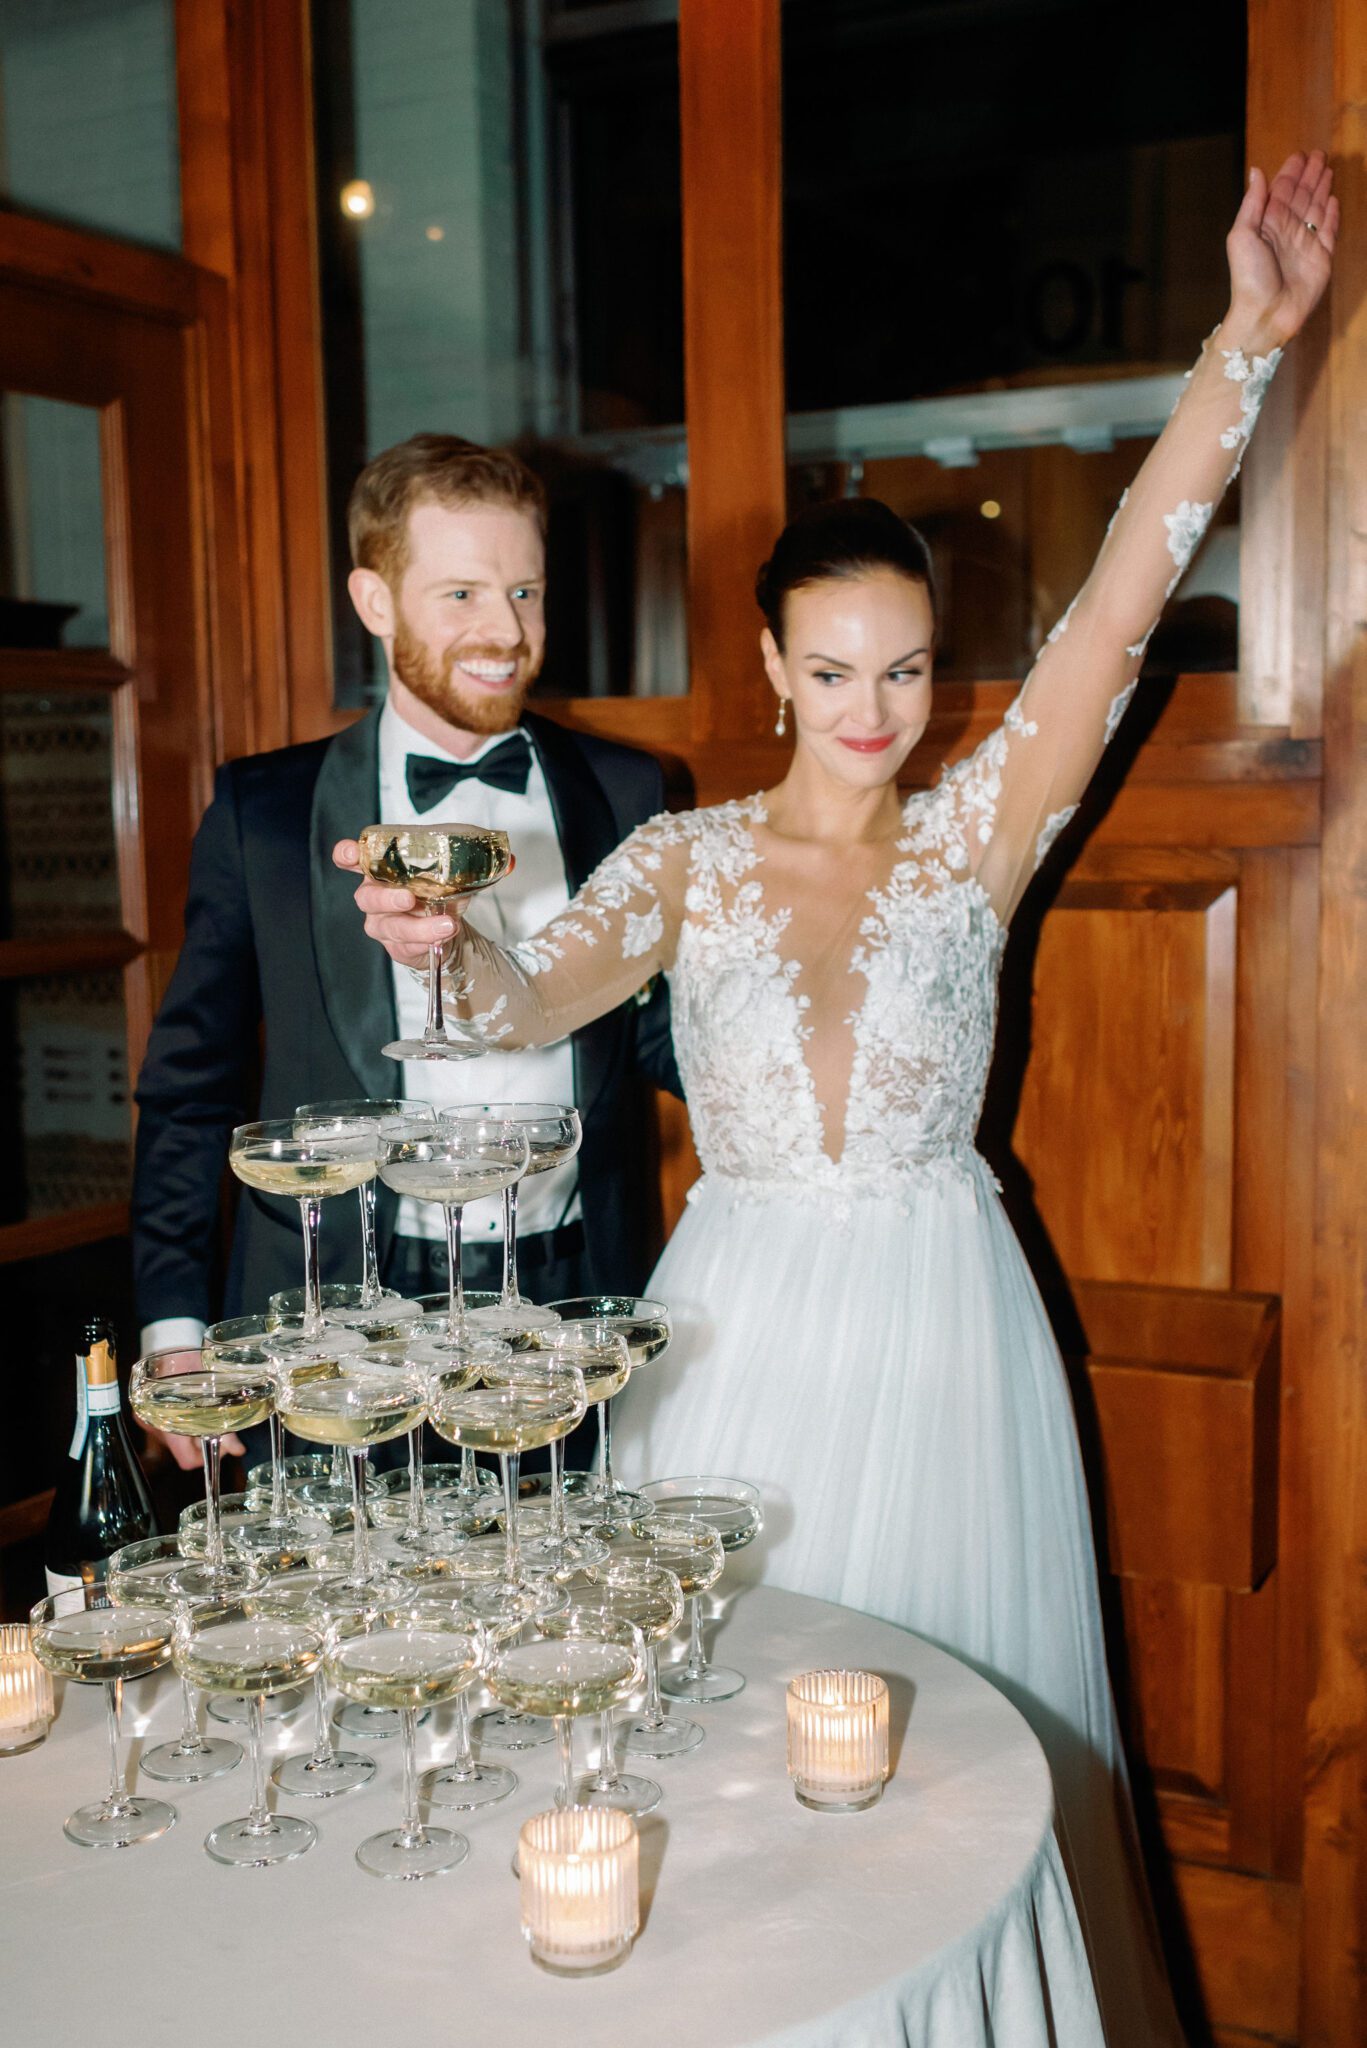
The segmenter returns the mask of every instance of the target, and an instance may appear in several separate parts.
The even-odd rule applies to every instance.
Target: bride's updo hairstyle
[[[884,503],[875,499],[853,498],[817,503],[803,510],[784,529],[756,579],[756,598],[780,652],[785,648],[784,616],[787,597],[795,590],[827,580],[856,578],[878,571],[890,571],[924,587],[936,620],[937,604],[930,552],[922,535]]]

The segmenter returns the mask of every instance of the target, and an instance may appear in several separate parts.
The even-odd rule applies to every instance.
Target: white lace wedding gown
[[[465,1010],[505,1047],[558,1037],[667,972],[677,1055],[704,1174],[650,1284],[676,1317],[672,1353],[621,1397],[615,1435],[623,1478],[710,1471],[755,1481],[765,1498],[766,1532],[748,1558],[768,1582],[863,1609],[918,1631],[976,1664],[1018,1703],[1044,1744],[1054,1776],[1061,1843],[1111,2044],[1147,2048],[1181,2039],[1153,1941],[1105,1660],[1091,1532],[1068,1392],[1051,1328],[974,1136],[993,1044],[998,974],[1014,905],[1084,788],[1132,693],[1147,636],[1241,455],[1274,363],[1208,348],[1117,516],[1092,574],[997,731],[932,789],[907,800],[897,841],[852,858],[850,889],[781,896],[766,877],[785,860],[761,796],[650,822],[630,836],[553,925],[506,956],[470,932],[461,958],[476,983]],[[937,2012],[936,2043],[1082,2044],[1101,2038],[1064,1884],[1043,1903],[950,2016]]]

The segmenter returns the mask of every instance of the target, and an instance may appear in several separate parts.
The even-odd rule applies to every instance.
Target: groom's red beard
[[[527,696],[542,662],[524,642],[516,649],[461,645],[437,656],[412,633],[401,617],[396,628],[392,657],[395,674],[421,702],[454,728],[481,734],[495,734],[516,728]],[[518,671],[510,688],[496,692],[481,691],[456,674],[458,660],[504,662],[515,659]]]

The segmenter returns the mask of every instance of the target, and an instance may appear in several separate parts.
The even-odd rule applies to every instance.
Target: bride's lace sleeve
[[[532,937],[506,950],[464,922],[456,955],[446,965],[443,984],[451,1014],[473,1025],[491,1044],[509,1050],[555,1042],[637,994],[659,972],[672,965],[682,915],[687,853],[680,823],[666,813],[637,828],[591,875],[566,908]]]
[[[1241,461],[1281,351],[1251,358],[1215,337],[1208,341],[1165,428],[1120,503],[1092,571],[1067,613],[1056,625],[1001,727],[945,777],[939,839],[959,856],[950,864],[976,874],[1003,920],[1008,919],[1035,870],[1074,811],[1133,694],[1149,637]]]

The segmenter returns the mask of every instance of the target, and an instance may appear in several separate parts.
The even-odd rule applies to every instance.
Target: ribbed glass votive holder
[[[886,1682],[872,1673],[840,1670],[817,1670],[792,1679],[787,1690],[788,1768],[799,1802],[820,1811],[859,1811],[871,1806],[880,1798],[889,1767],[889,1697]]]
[[[639,1925],[639,1852],[636,1826],[630,1814],[604,1808],[575,1807],[544,1812],[525,1821],[518,1838],[522,1928],[534,1961],[553,1973],[580,1976],[605,1971],[620,1963],[629,1951]]]
[[[54,1713],[54,1698],[51,1674],[36,1659],[31,1646],[30,1631],[26,1624],[0,1625],[0,1755],[15,1754],[34,1747],[46,1738]]]

